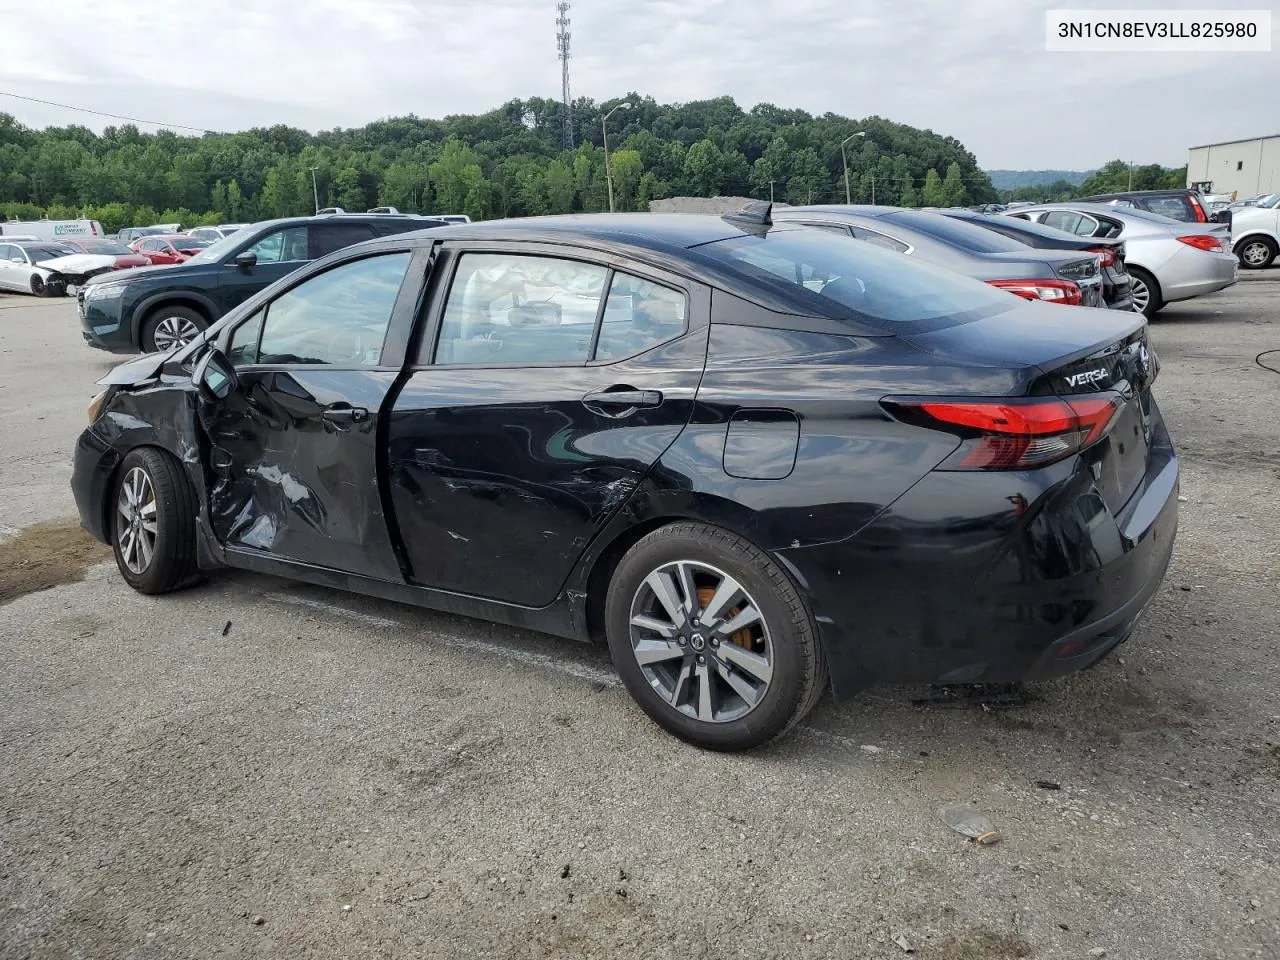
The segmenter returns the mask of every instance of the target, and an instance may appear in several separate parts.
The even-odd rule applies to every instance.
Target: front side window
[[[243,322],[233,331],[227,352],[227,356],[232,365],[238,367],[255,363],[257,359],[259,342],[264,318],[264,310],[259,310],[253,317]]]
[[[608,273],[606,267],[556,258],[507,254],[469,253],[460,256],[445,306],[435,360],[439,364],[584,364],[590,357],[591,343]]]
[[[307,229],[304,225],[273,232],[265,236],[246,251],[254,254],[258,263],[267,263],[305,261],[309,259]]]
[[[256,316],[245,322],[232,336],[230,354],[241,364],[323,364],[343,366],[377,366],[392,311],[411,256],[404,252],[371,257],[346,263],[304,281],[266,305],[261,319]],[[262,327],[255,351],[253,346],[255,326]]]

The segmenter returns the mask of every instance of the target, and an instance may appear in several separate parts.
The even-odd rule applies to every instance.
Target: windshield
[[[205,263],[219,261],[234,248],[238,246],[242,238],[237,238],[234,234],[222,238],[210,244],[203,241],[197,241],[197,245],[203,248],[198,253],[189,259],[187,263]]]
[[[872,320],[896,323],[948,320],[957,323],[1005,312],[1017,304],[1016,298],[980,282],[852,238],[842,239],[812,228],[773,228],[764,237],[741,236],[700,245],[697,250],[746,279],[770,287],[815,314],[835,319]]]
[[[1257,207],[1268,209],[1276,207],[1280,204],[1280,193],[1276,193],[1262,198],[1255,203]]]
[[[79,252],[73,248],[57,246],[25,246],[24,248],[32,263],[38,263],[75,254]]]
[[[181,250],[196,249],[203,249],[210,246],[210,242],[201,238],[188,236],[173,239],[171,242],[174,247]]]
[[[942,214],[919,211],[904,210],[890,214],[883,218],[887,221],[902,224],[950,245],[978,254],[1014,252],[1026,253],[1026,245],[1005,236],[957,220]]]
[[[98,241],[96,242],[86,242],[82,244],[84,251],[89,254],[114,256],[129,255],[133,253],[127,246],[118,243],[105,241]]]

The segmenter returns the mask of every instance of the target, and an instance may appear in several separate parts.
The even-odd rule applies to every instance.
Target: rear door
[[[203,405],[202,418],[210,440],[210,516],[216,537],[232,552],[247,551],[403,583],[379,491],[379,431],[384,428],[384,404],[402,369],[404,335],[412,318],[427,254],[406,248],[343,261],[288,288],[222,336],[221,343],[238,372],[238,388],[227,400]]]
[[[530,244],[460,243],[446,245],[431,296],[430,319],[417,364],[395,401],[388,426],[388,472],[392,504],[414,583],[529,606],[542,606],[554,600],[584,550],[689,421],[706,358],[710,289],[677,276],[607,255]]]

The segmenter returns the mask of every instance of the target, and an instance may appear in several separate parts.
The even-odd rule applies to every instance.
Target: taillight
[[[1082,294],[1080,289],[1073,281],[1054,279],[1007,280],[990,280],[986,282],[1028,300],[1038,300],[1069,305],[1078,305],[1082,303]]]
[[[1117,262],[1117,256],[1115,252],[1112,248],[1104,247],[1089,248],[1089,252],[1099,255],[1100,259],[1100,266],[1104,268],[1112,266]]]
[[[1190,203],[1192,207],[1197,222],[1209,222],[1206,214],[1201,205],[1194,195],[1188,197]]]
[[[1190,235],[1186,236],[1178,236],[1178,241],[1193,247],[1209,252],[1221,252],[1223,248],[1221,241],[1216,237],[1209,235]]]
[[[1117,393],[1101,393],[1091,395],[1021,400],[947,400],[885,399],[884,406],[898,418],[955,433],[963,438],[959,448],[940,465],[940,470],[989,471],[1030,469],[1050,464],[1079,452],[1104,434],[1123,403]]]

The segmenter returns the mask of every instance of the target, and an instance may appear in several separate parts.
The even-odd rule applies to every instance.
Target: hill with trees
[[[284,126],[199,136],[141,132],[133,125],[107,127],[100,135],[81,125],[33,130],[0,113],[0,212],[11,218],[92,216],[111,232],[127,225],[177,221],[185,225],[254,220],[313,212],[313,172],[319,205],[358,210],[389,204],[405,212],[466,213],[474,219],[607,209],[607,197],[600,121],[604,110],[621,101],[576,100],[573,112],[575,150],[561,149],[562,106],[556,99],[513,100],[484,114],[428,119],[411,116],[379,120],[362,127],[313,133]],[[850,170],[849,193],[854,202],[945,205],[996,201],[997,193],[968,150],[956,139],[875,117],[858,120],[761,104],[744,111],[730,97],[668,105],[632,92],[609,120],[610,158],[618,210],[644,210],[650,200],[675,195],[746,195],[795,203],[844,202],[845,188],[840,143],[856,132],[866,133],[846,145]]]
[[[997,191],[1010,191],[1023,187],[1032,187],[1065,182],[1075,187],[1095,171],[1047,170],[1019,170],[993,169],[985,171]]]

